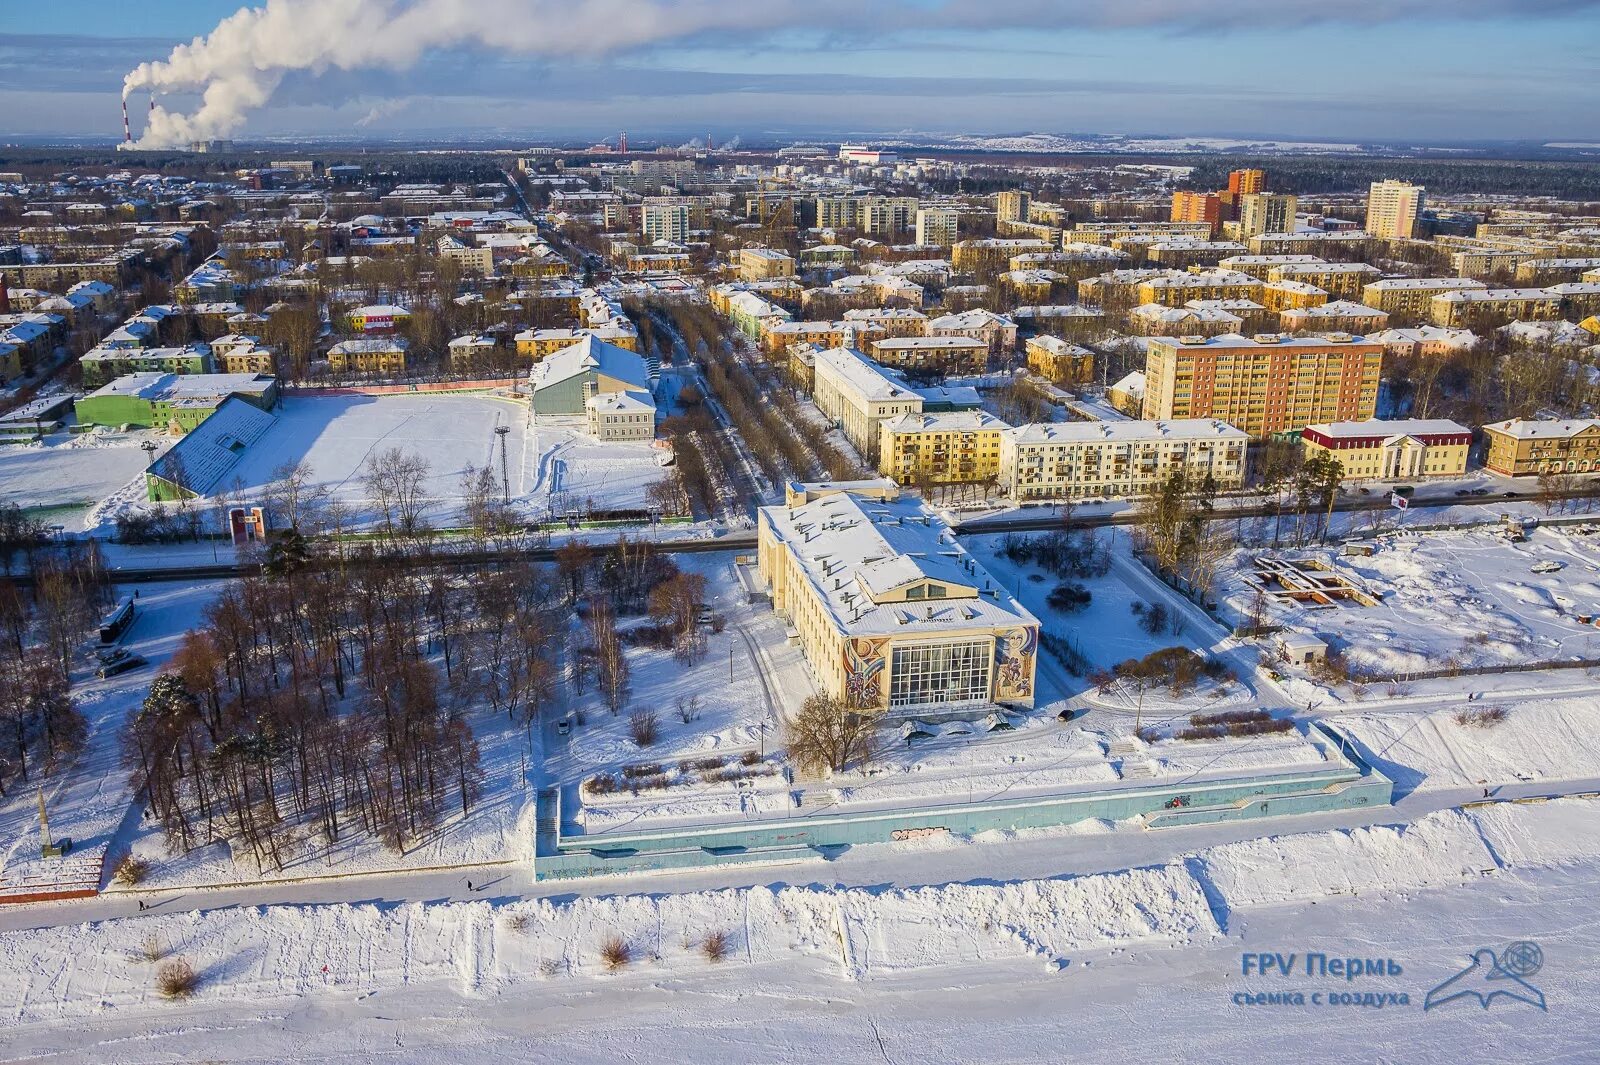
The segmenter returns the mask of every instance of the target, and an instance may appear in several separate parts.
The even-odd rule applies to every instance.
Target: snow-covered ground
[[[68,864],[79,883],[64,886],[98,887],[98,869],[105,852],[138,827],[121,755],[119,733],[128,714],[139,706],[157,669],[174,653],[184,632],[198,625],[203,611],[218,589],[216,582],[162,584],[137,588],[136,619],[120,645],[150,661],[150,665],[104,681],[94,678],[95,658],[85,649],[75,662],[73,695],[89,726],[86,747],[75,761],[46,776],[32,778],[33,787],[14,788],[8,798],[0,801],[0,888],[20,889],[62,881],[61,862],[40,860],[37,788],[43,788],[53,838],[74,841]],[[135,594],[132,586],[116,589],[119,595]]]
[[[101,427],[86,434],[57,433],[33,443],[0,445],[0,489],[6,502],[14,502],[51,523],[64,525],[69,532],[81,531],[97,503],[132,484],[142,485],[142,473],[150,460],[140,444],[152,440],[164,445],[166,437],[146,431],[120,433]]]
[[[1395,712],[1340,715],[1330,723],[1353,739],[1358,750],[1393,781],[1399,794],[1480,785],[1491,789],[1508,783],[1583,780],[1600,777],[1600,704],[1593,697],[1541,700],[1511,703],[1462,701],[1458,708],[1413,714]],[[1505,712],[1503,721],[1482,723],[1478,713],[1492,707]]]
[[[622,767],[650,763],[672,770],[679,761],[723,757],[735,761],[747,752],[770,755],[782,744],[782,723],[815,689],[798,646],[787,643],[783,622],[764,604],[748,604],[734,574],[734,553],[676,555],[679,566],[707,577],[706,603],[727,622],[722,633],[707,633],[705,654],[691,665],[678,661],[670,651],[637,646],[626,648],[633,696],[627,708],[613,716],[595,689],[569,697],[566,709],[576,723],[567,737],[548,731],[547,773],[565,786],[564,816],[591,832],[639,825],[650,820],[714,819],[752,809],[751,803],[778,810],[786,800],[780,777],[756,779],[753,796],[741,797],[741,789],[730,783],[703,783],[693,778],[670,788],[585,795],[581,812],[576,805],[578,784],[600,773],[621,780]],[[656,713],[660,738],[642,749],[629,736],[629,718],[638,709]]]
[[[1256,1061],[1290,1046],[1366,1061],[1400,1047],[1399,1060],[1429,1064],[1477,1060],[1490,1042],[1498,1060],[1590,1061],[1600,935],[1592,920],[1592,891],[1600,873],[1600,811],[1591,799],[1438,812],[1407,825],[1313,832],[1210,847],[1156,865],[1067,878],[864,888],[782,883],[724,891],[525,900],[233,908],[5,933],[0,939],[0,1018],[14,1058],[59,1061],[290,1058],[309,1041],[325,1061],[490,1062],[539,1046],[542,1060],[1025,1061],[1069,1060]],[[1524,939],[1540,943],[1544,965],[1525,979],[1545,997],[1546,1010],[1499,998],[1487,1009],[1459,1002],[1423,1012],[1426,993],[1466,967],[1474,951]],[[194,998],[174,1004],[156,994],[147,948],[189,961],[201,977]],[[1304,971],[1307,954],[1394,960],[1399,970],[1353,979]],[[1241,957],[1256,950],[1298,955],[1292,977],[1245,975]],[[1240,1001],[1245,994],[1300,991],[1305,1004],[1266,1007]],[[602,960],[602,944],[614,938],[627,946],[628,963],[614,969]],[[709,961],[703,944],[716,933],[727,940],[723,960]],[[1311,1002],[1313,996],[1355,995],[1353,1002]]]
[[[533,425],[524,400],[488,395],[408,394],[389,396],[286,396],[276,410],[276,423],[246,451],[212,491],[216,497],[261,499],[284,467],[302,463],[310,470],[307,490],[350,507],[349,527],[372,525],[378,517],[363,469],[370,456],[394,448],[425,459],[429,467],[422,489],[428,522],[445,528],[463,521],[464,475],[467,466],[491,468],[498,486],[502,470],[498,426],[507,426],[505,470],[513,505],[525,518],[542,520],[554,513],[646,508],[648,487],[668,475],[659,460],[664,453],[648,443],[598,443],[583,433],[582,419],[543,419]],[[79,438],[52,437],[48,446],[13,446],[0,449],[0,483],[17,483],[27,506],[71,507],[72,528],[107,529],[119,513],[146,507],[142,477],[147,458],[138,444],[152,438],[165,447],[173,440],[163,434],[112,434],[99,431]]]
[[[1341,557],[1335,547],[1280,551],[1282,557],[1317,559],[1353,576],[1360,585],[1382,599],[1375,607],[1350,603],[1325,609],[1270,602],[1266,620],[1324,639],[1361,671],[1384,674],[1441,669],[1453,662],[1462,667],[1516,665],[1600,654],[1600,629],[1579,622],[1579,615],[1600,616],[1600,536],[1579,534],[1573,527],[1544,526],[1532,531],[1525,543],[1510,543],[1494,528],[1379,536],[1373,557]],[[1232,619],[1249,617],[1255,594],[1243,579],[1258,551],[1240,550],[1233,555],[1231,572],[1224,576],[1224,613]]]

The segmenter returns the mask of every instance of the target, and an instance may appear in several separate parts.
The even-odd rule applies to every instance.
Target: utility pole
[[[511,427],[507,424],[499,424],[494,431],[499,439],[502,470],[503,498],[503,503],[509,506],[509,484],[507,450],[507,438]]]

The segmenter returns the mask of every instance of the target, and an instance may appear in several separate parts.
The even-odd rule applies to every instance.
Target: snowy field
[[[746,889],[608,897],[223,909],[13,932],[0,935],[0,1023],[14,1058],[51,1061],[262,1060],[300,1056],[309,1040],[323,1060],[468,1063],[520,1058],[531,1045],[549,1062],[648,1060],[831,1062],[872,1061],[1261,1061],[1289,1046],[1316,1046],[1316,1059],[1385,1060],[1380,1048],[1405,1048],[1395,1059],[1427,1065],[1479,1060],[1490,1043],[1498,1060],[1592,1061],[1600,931],[1592,921],[1592,893],[1600,874],[1600,812],[1592,800],[1562,802],[1439,812],[1406,824],[1286,835],[1204,848],[1165,863],[1077,877],[906,887],[847,888],[778,882]],[[1476,950],[1536,940],[1544,965],[1529,977],[1547,1008],[1499,999],[1488,1010],[1460,1001],[1423,1013],[1426,992],[1462,970]],[[1362,978],[1242,975],[1241,955],[1256,950],[1395,960],[1401,972]],[[155,992],[145,944],[193,963],[201,982],[192,1000],[166,1003]],[[1394,996],[1386,1008],[1309,1003],[1312,993]],[[1237,995],[1300,990],[1308,1004],[1272,1008],[1243,1004]],[[600,947],[613,937],[626,946],[626,965],[605,965]],[[727,941],[721,962],[708,961],[703,944],[716,933]]]
[[[70,531],[80,531],[97,503],[131,484],[142,484],[142,473],[150,460],[139,445],[146,440],[162,440],[162,436],[144,431],[121,433],[101,428],[87,434],[57,433],[33,443],[0,446],[0,495],[53,524],[62,524]]]
[[[649,444],[597,444],[580,435],[576,421],[534,428],[523,402],[477,395],[407,396],[286,397],[278,412],[278,422],[244,457],[235,472],[249,491],[266,488],[282,465],[303,462],[312,470],[312,485],[366,513],[372,503],[361,471],[370,455],[396,447],[426,459],[431,469],[422,491],[435,504],[428,517],[436,524],[459,520],[463,475],[468,465],[502,470],[496,427],[506,426],[506,470],[513,501],[528,515],[542,515],[556,495],[604,508],[642,508],[645,488],[663,475]]]
[[[1579,622],[1578,615],[1600,615],[1600,536],[1579,534],[1573,527],[1538,527],[1524,543],[1509,543],[1494,527],[1379,537],[1374,557],[1341,557],[1333,547],[1280,552],[1285,558],[1311,558],[1330,563],[1382,599],[1375,607],[1351,603],[1329,608],[1309,608],[1289,603],[1270,603],[1266,620],[1326,640],[1359,670],[1382,674],[1439,669],[1453,663],[1460,666],[1504,666],[1600,655],[1600,629]],[[1257,551],[1235,552],[1232,572],[1224,577],[1224,613],[1232,619],[1249,617],[1255,594],[1243,579]]]
[[[680,567],[707,577],[706,603],[727,621],[723,633],[707,633],[706,653],[691,665],[680,662],[669,651],[636,646],[626,648],[633,698],[622,712],[613,716],[593,687],[581,696],[570,695],[565,709],[578,723],[565,738],[547,729],[547,773],[562,782],[567,827],[591,832],[639,827],[646,821],[702,820],[784,809],[788,797],[780,776],[765,772],[744,789],[729,782],[709,783],[681,774],[672,788],[584,795],[580,808],[578,784],[600,773],[620,779],[622,768],[646,763],[672,770],[680,761],[720,758],[736,760],[750,752],[772,769],[782,742],[782,721],[816,690],[798,646],[787,643],[783,623],[763,604],[748,604],[735,578],[733,553],[675,555]],[[642,749],[629,737],[629,716],[638,709],[655,712],[661,734],[655,744]],[[640,619],[622,619],[625,630]],[[684,722],[679,709],[688,712],[692,720]]]
[[[348,506],[353,527],[373,525],[379,519],[363,471],[370,456],[394,448],[425,459],[429,467],[422,486],[426,521],[439,528],[463,522],[463,476],[468,466],[492,469],[498,486],[502,470],[498,426],[507,426],[505,471],[514,510],[532,521],[570,512],[646,508],[648,488],[668,474],[658,461],[663,453],[648,443],[597,443],[583,433],[582,419],[544,419],[534,427],[523,401],[484,395],[286,396],[275,413],[277,420],[224,477],[213,496],[262,498],[284,467],[302,463],[311,471],[307,490]],[[146,507],[142,479],[132,479],[145,467],[144,455],[131,433],[127,446],[96,448],[94,454],[116,453],[114,465],[69,454],[74,448],[0,448],[0,478],[9,476],[8,461],[16,464],[24,486],[32,486],[38,506],[100,502],[88,519],[89,526],[107,526],[120,512]],[[70,480],[58,479],[64,468]]]
[[[964,536],[962,542],[991,574],[1043,622],[1043,631],[1070,639],[1095,668],[1108,668],[1131,658],[1139,658],[1153,651],[1174,645],[1201,648],[1200,635],[1181,624],[1175,634],[1168,628],[1153,634],[1145,630],[1130,604],[1147,600],[1147,590],[1129,583],[1126,566],[1116,565],[1104,576],[1072,580],[1090,591],[1092,598],[1086,609],[1065,614],[1050,607],[1046,599],[1059,580],[1032,564],[1017,565],[1001,554],[1003,535]],[[1128,562],[1129,545],[1125,532],[1115,529],[1099,529],[1094,534],[1118,557]],[[1064,678],[1073,693],[1082,691],[1088,684],[1081,678]]]

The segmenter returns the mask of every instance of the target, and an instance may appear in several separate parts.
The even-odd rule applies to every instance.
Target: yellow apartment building
[[[1001,432],[1009,428],[1005,423],[981,410],[932,413],[910,413],[884,422],[880,427],[878,471],[902,484],[924,484],[984,483],[999,477]]]
[[[1486,465],[1491,471],[1512,476],[1533,476],[1543,473],[1587,473],[1600,471],[1600,419],[1538,420],[1514,419],[1482,427],[1489,443]]]

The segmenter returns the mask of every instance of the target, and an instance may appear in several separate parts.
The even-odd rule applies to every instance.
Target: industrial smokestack
[[[126,96],[122,101],[122,118],[124,129],[124,143],[127,144],[132,142],[127,103]]]
[[[627,137],[626,131],[624,131],[619,134],[619,153],[626,156],[628,152]]]

